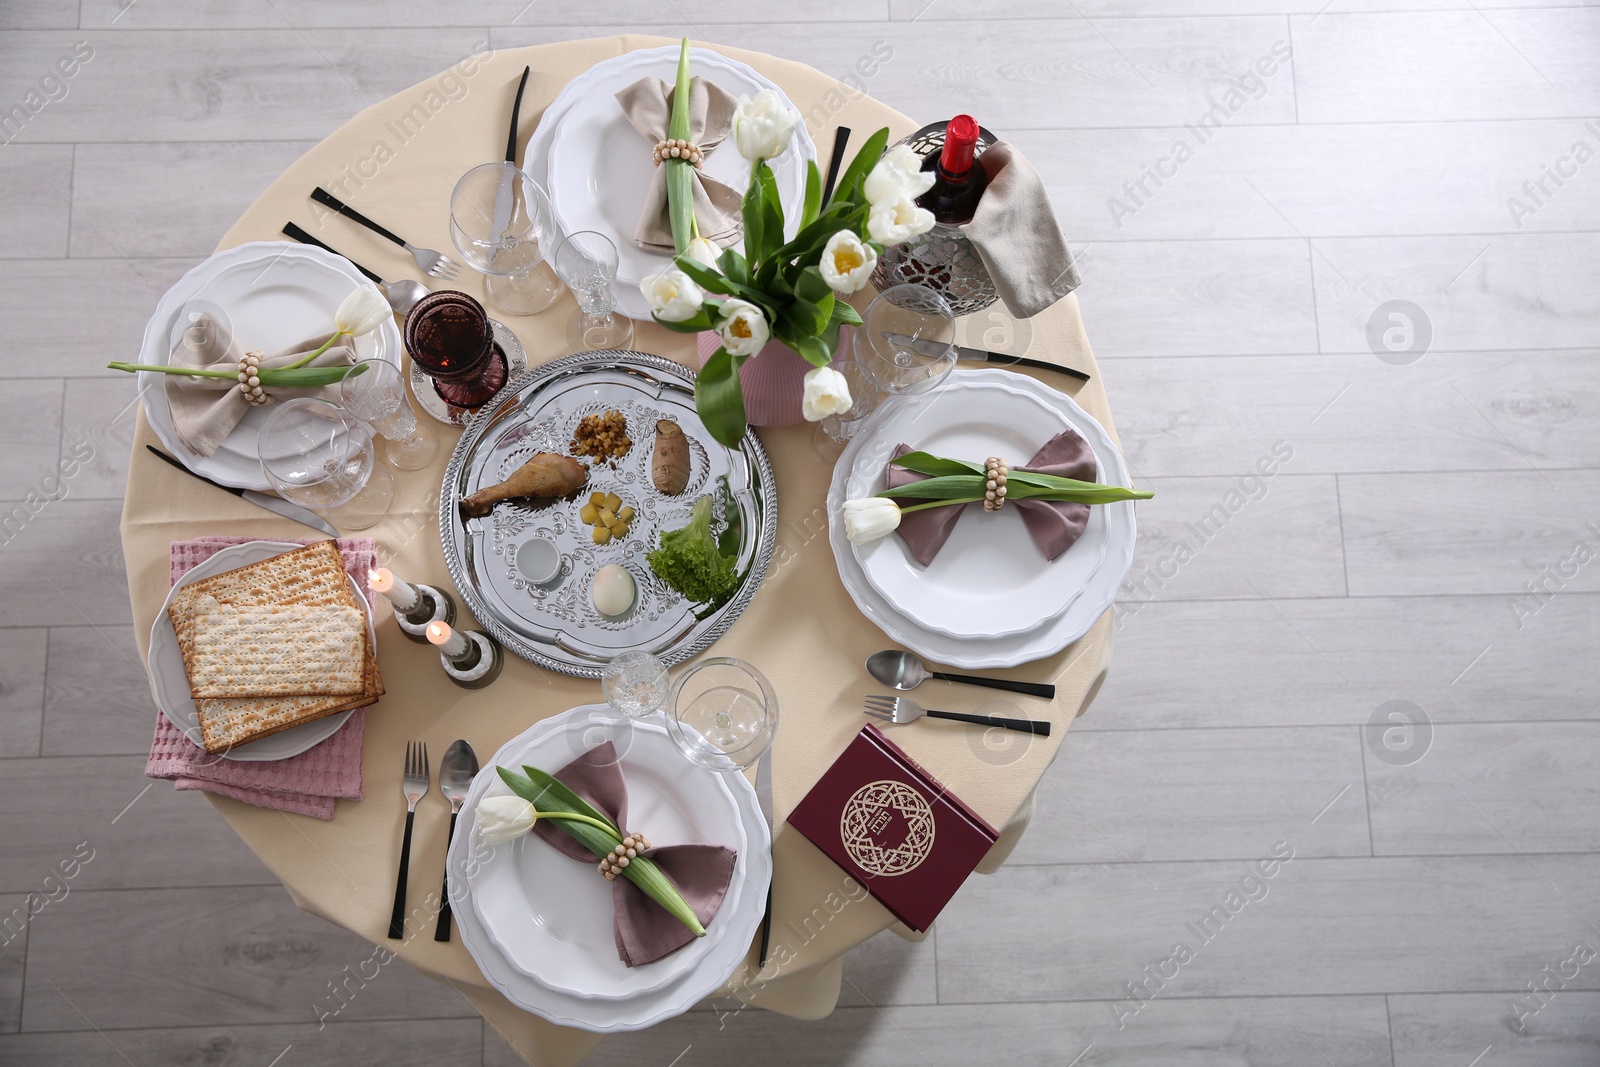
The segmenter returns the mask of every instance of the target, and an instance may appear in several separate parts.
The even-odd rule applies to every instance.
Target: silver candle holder
[[[452,631],[447,624],[435,623],[427,628],[427,640],[439,647],[441,665],[449,679],[464,689],[482,689],[491,684],[500,674],[505,661],[502,646],[490,635],[481,631]]]
[[[446,592],[430,585],[413,583],[412,588],[419,594],[409,610],[395,606],[396,621],[403,634],[413,641],[420,643],[428,643],[427,628],[430,623],[442,622],[453,627],[457,617],[457,606],[453,598]]]

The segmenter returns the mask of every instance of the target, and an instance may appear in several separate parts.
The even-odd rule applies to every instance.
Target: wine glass
[[[648,652],[637,650],[626,652],[610,661],[602,670],[602,689],[609,705],[621,714],[632,719],[644,718],[658,710],[665,704],[670,689],[667,669],[660,659]]]
[[[486,275],[486,288],[490,302],[510,315],[525,316],[548,309],[559,294],[559,287],[547,271],[537,270],[554,229],[548,195],[534,180],[512,162],[496,162],[472,168],[455,184],[450,203],[450,229],[453,243],[466,262]]]
[[[858,356],[884,390],[895,394],[916,395],[932,391],[947,377],[956,362],[953,312],[944,297],[929,287],[911,282],[884,289],[868,306],[856,337],[866,336],[864,350],[858,346]]]
[[[284,498],[324,513],[337,528],[356,530],[370,528],[388,513],[393,497],[393,480],[387,469],[376,465],[372,431],[333,403],[317,398],[301,397],[274,404],[258,434],[258,448],[263,472],[274,489]]]
[[[613,243],[604,235],[594,231],[579,231],[566,239],[556,253],[555,268],[562,281],[571,289],[580,306],[580,315],[569,332],[574,342],[591,351],[627,347],[633,340],[633,325],[630,319],[615,314],[616,299],[612,287],[618,268],[618,253]]]
[[[509,372],[506,356],[494,339],[494,325],[481,304],[467,293],[442,289],[424,296],[407,314],[403,332],[405,346],[416,366],[432,379],[434,389],[447,404],[470,412],[485,403],[505,384]]]
[[[369,425],[387,440],[386,457],[391,465],[403,470],[418,470],[428,465],[437,452],[437,439],[420,432],[417,419],[406,392],[405,378],[394,364],[376,358],[355,363],[340,382],[341,401],[346,411]]]
[[[778,702],[770,683],[758,669],[742,660],[726,657],[707,658],[681,672],[674,686],[668,725],[675,743],[689,759],[705,767],[724,771],[750,767],[770,747],[778,728]]]

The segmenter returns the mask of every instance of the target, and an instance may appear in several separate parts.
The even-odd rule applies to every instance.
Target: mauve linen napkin
[[[702,168],[694,168],[693,207],[700,234],[723,248],[735,242],[742,234],[742,193],[706,175]],[[690,142],[699,146],[706,156],[730,134],[737,101],[722,88],[697,76],[690,81]],[[645,77],[615,95],[629,123],[653,145],[667,138],[675,88],[658,78]],[[671,254],[676,246],[668,212],[665,165],[656,165],[634,238],[641,247]]]
[[[696,939],[691,931],[624,876],[612,880],[615,940],[619,957],[629,968],[664,958]],[[683,844],[653,847],[645,854],[677,888],[703,925],[709,924],[720,908],[733,874],[737,852],[724,846]],[[552,775],[626,832],[639,831],[650,837],[650,829],[627,824],[628,792],[613,744],[607,741],[585,753]],[[594,867],[599,861],[592,851],[548,820],[541,820],[532,831],[563,854]]]
[[[198,455],[211,456],[251,408],[234,376],[226,379],[163,374],[174,428],[183,445]],[[204,312],[186,332],[171,356],[170,365],[209,369],[236,370],[245,353],[239,346],[227,324]],[[264,370],[286,366],[320,347],[329,337],[325,334],[261,359],[260,365]],[[338,384],[316,388],[268,388],[268,396],[281,399],[310,396],[338,401]],[[316,367],[349,366],[355,362],[354,350],[348,345],[334,345],[307,365]]]
[[[1048,561],[1056,559],[1082,535],[1090,514],[1090,505],[1069,501],[1008,500],[1006,507],[1016,507],[1035,544]],[[1098,480],[1098,465],[1090,445],[1070,427],[1046,442],[1020,470],[1091,482]],[[947,540],[966,508],[983,506],[978,504],[932,508],[903,515],[896,531],[918,562],[925,566],[931,563]],[[886,489],[923,480],[926,476],[895,466],[893,461],[913,450],[903,443],[896,446],[885,472]],[[923,501],[904,497],[896,498],[904,507]]]
[[[977,158],[990,177],[973,218],[961,228],[965,236],[972,242],[995,284],[999,296],[1013,316],[1026,318],[1036,315],[1075,289],[1081,280],[1069,248],[1055,216],[1041,176],[1013,146],[998,140]]]
[[[336,733],[299,755],[276,761],[240,762],[211,755],[191,740],[159,711],[145,773],[148,777],[174,781],[177,790],[201,789],[257,806],[306,815],[325,820],[333,818],[336,799],[361,799],[364,793],[362,759],[366,709],[357,709]],[[235,537],[208,537],[171,543],[170,578],[175,583],[181,575],[223,548],[255,539]],[[347,572],[362,584],[375,559],[375,542],[370,538],[347,538],[337,541]]]

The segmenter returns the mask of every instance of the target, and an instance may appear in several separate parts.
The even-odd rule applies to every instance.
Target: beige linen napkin
[[[696,168],[693,199],[695,215],[701,236],[724,248],[736,242],[742,234],[742,194]],[[639,150],[648,154],[655,144],[667,137],[675,89],[659,78],[645,77],[615,95],[629,123],[650,142]],[[690,140],[707,155],[730,134],[737,101],[722,88],[697,76],[690,81]],[[634,239],[643,248],[671,254],[675,246],[669,215],[664,165],[655,166]]]
[[[978,252],[1008,310],[1019,319],[1033,317],[1076,288],[1081,280],[1069,248],[1056,219],[1040,175],[1014,147],[999,140],[978,157],[990,177],[973,218],[962,229]]]
[[[182,444],[198,455],[211,456],[251,408],[236,379],[163,375],[174,428]],[[209,369],[236,369],[245,352],[235,341],[227,325],[205,312],[185,334],[171,356],[170,365]],[[265,369],[284,367],[320,347],[329,337],[326,333],[261,359],[260,366]],[[338,401],[338,384],[324,387],[267,389],[269,397],[284,399],[308,396]],[[354,350],[348,345],[334,345],[307,366],[348,366],[356,362]]]

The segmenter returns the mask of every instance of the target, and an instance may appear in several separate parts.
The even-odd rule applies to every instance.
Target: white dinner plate
[[[1054,561],[1043,558],[1014,506],[993,514],[969,505],[937,556],[925,567],[915,559],[901,537],[893,535],[852,548],[868,582],[889,604],[927,629],[955,638],[996,637],[1027,632],[1068,610],[1103,560],[1109,536],[1104,509],[1093,506],[1081,537]],[[994,454],[1022,467],[1043,444],[1064,430],[1062,407],[1017,385],[1014,377],[1004,382],[961,382],[957,388],[939,390],[916,403],[901,405],[870,429],[871,440],[858,455],[846,484],[847,499],[870,497],[885,488],[884,474],[895,446],[901,443],[938,456],[977,461]]]
[[[270,353],[333,330],[335,311],[355,287],[375,287],[346,260],[316,247],[284,242],[251,242],[217,253],[190,270],[163,295],[145,329],[139,363],[169,364],[175,330],[181,333],[184,308],[223,311],[240,348]],[[272,489],[261,469],[256,439],[271,405],[250,410],[211,457],[200,456],[183,445],[174,431],[165,385],[168,375],[141,371],[137,381],[147,420],[168,451],[193,471],[229,486],[268,491]],[[402,346],[399,332],[391,316],[374,331],[354,341],[357,360],[380,358],[400,367]]]
[[[716,924],[726,920],[725,929],[697,967],[659,990],[623,999],[588,998],[553,990],[516,970],[488,936],[469,885],[472,870],[483,861],[473,855],[477,839],[474,832],[457,832],[449,845],[449,870],[468,873],[466,878],[451,878],[453,911],[462,940],[490,984],[515,1005],[555,1023],[603,1033],[640,1030],[686,1011],[728,981],[747,954],[763,918],[766,892],[772,873],[770,832],[760,811],[753,786],[741,775],[729,775],[726,782],[734,800],[746,838],[738,872],[740,898],[736,908],[724,904],[706,937],[713,937]],[[474,783],[463,806],[461,828],[473,827],[478,801],[498,779],[491,767],[513,762],[520,749],[577,719],[591,723],[593,741],[605,739],[599,721],[607,712],[601,705],[579,707],[539,723],[504,745]],[[684,773],[705,773],[684,761]],[[648,722],[642,728],[664,732],[664,727]],[[562,862],[578,865],[562,856]]]
[[[591,863],[575,862],[535,835],[528,834],[491,853],[468,878],[475,905],[492,940],[513,967],[551,989],[582,997],[623,999],[657,991],[692,970],[714,946],[727,927],[722,910],[713,918],[706,935],[660,960],[629,968],[618,957],[614,940],[612,894]],[[509,770],[531,765],[553,774],[604,739],[613,738],[628,790],[628,830],[641,830],[655,842],[723,844],[744,856],[745,836],[739,813],[723,775],[700,771],[687,762],[663,729],[617,721],[608,708],[600,711],[603,721],[578,719],[545,733],[510,756]],[[743,886],[737,870],[724,905],[728,915],[737,915]],[[484,796],[513,795],[508,785],[493,780]]]
[[[191,692],[179,644],[167,608],[178,589],[197,580],[259,562],[304,546],[296,543],[259,540],[224,548],[183,574],[172,587],[154,621],[150,636],[147,668],[152,694],[159,710],[195,744],[202,744],[198,713]],[[320,718],[217,754],[217,758],[243,762],[274,761],[298,755],[336,733],[353,714],[351,710]],[[371,607],[359,585],[351,579],[351,585],[366,616],[369,636],[376,649],[376,638]]]
[[[651,146],[627,121],[614,95],[642,77],[655,76],[671,84],[677,75],[678,45],[634,51],[596,65],[572,81],[545,112],[525,154],[525,169],[548,191],[560,236],[584,230],[601,231],[618,247],[619,267],[614,287],[620,313],[642,321],[651,321],[649,307],[638,287],[643,278],[669,266],[672,257],[640,248],[632,239],[652,177]],[[770,162],[785,211],[787,234],[794,235],[804,192],[807,163],[815,158],[815,147],[803,123],[797,125],[790,148]],[[779,87],[747,65],[710,50],[691,49],[691,73],[711,80],[736,97]],[[743,194],[748,181],[749,164],[739,155],[731,136],[705,156],[704,171]]]
[[[861,611],[895,641],[938,664],[972,670],[1014,666],[1052,655],[1084,635],[1111,604],[1132,563],[1136,533],[1132,501],[1096,506],[1106,521],[1107,541],[1103,559],[1064,612],[1023,633],[1000,637],[954,638],[928,628],[895,607],[871,585],[843,529],[842,504],[848,498],[847,482],[874,439],[873,427],[892,417],[897,409],[928,398],[892,398],[868,422],[846,448],[835,467],[828,500],[830,542],[843,585]],[[1001,383],[1013,386],[1058,408],[1064,425],[1071,424],[1085,437],[1096,455],[1103,483],[1129,485],[1125,461],[1102,426],[1070,398],[1028,377],[998,369],[956,369],[938,393],[961,388],[964,383]],[[994,424],[1002,427],[1019,403],[1014,399],[1001,400],[993,412]],[[876,445],[885,461],[896,441]]]

